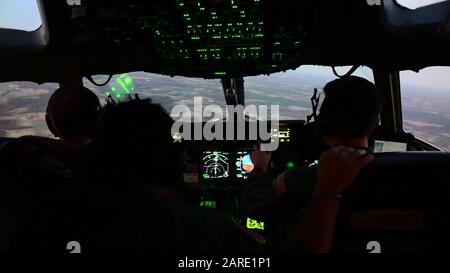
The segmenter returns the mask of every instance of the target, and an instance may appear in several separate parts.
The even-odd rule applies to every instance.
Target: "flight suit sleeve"
[[[271,177],[261,171],[256,169],[250,174],[247,182],[242,191],[241,198],[243,207],[245,212],[253,211],[253,210],[275,203],[277,200],[277,196],[275,184]]]
[[[292,202],[296,202],[300,201],[303,203],[308,204],[314,191],[316,186],[317,174],[317,166],[312,166],[312,167],[296,169],[285,173],[284,177],[285,195],[288,200]]]

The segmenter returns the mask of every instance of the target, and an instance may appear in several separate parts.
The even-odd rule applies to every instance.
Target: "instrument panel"
[[[246,183],[250,174],[255,168],[251,155],[258,141],[250,140],[233,141],[229,140],[215,141],[197,140],[185,141],[180,139],[180,134],[174,135],[174,141],[179,142],[183,142],[186,151],[185,170],[185,183],[200,188],[229,188],[238,187]],[[305,143],[311,138],[308,127],[304,125],[304,121],[284,121],[280,123],[279,129],[271,129],[271,136],[279,139],[279,148],[272,153],[271,174],[274,177],[286,170],[307,166],[317,159],[315,154],[310,151],[314,148]]]
[[[198,205],[205,208],[221,210],[233,216],[240,217],[241,209],[239,201],[243,189],[249,182],[249,177],[255,168],[252,158],[253,146],[259,142],[250,139],[247,131],[245,140],[236,141],[232,140],[184,140],[180,134],[174,134],[174,141],[182,143],[185,150],[184,182],[187,187],[195,193],[196,198],[190,201],[194,205]],[[311,144],[310,139],[318,139],[314,134],[314,126],[304,125],[304,121],[281,121],[277,129],[269,129],[271,136],[279,139],[279,148],[272,153],[272,160],[268,175],[274,179],[284,171],[308,166],[317,160],[317,154],[312,153],[321,149]],[[195,124],[191,124],[190,128],[196,128]],[[245,126],[249,129],[253,126]]]

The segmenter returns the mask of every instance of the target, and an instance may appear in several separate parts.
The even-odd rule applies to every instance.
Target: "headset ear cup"
[[[48,128],[51,133],[56,137],[58,137],[58,136],[55,129],[54,128],[49,116],[48,111],[45,116],[45,120]]]

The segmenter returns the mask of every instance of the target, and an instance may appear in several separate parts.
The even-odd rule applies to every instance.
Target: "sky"
[[[398,3],[402,5],[411,9],[415,9],[421,7],[437,3],[448,1],[449,0],[397,0]]]
[[[41,26],[41,19],[36,0],[0,0],[0,28],[14,29],[18,30],[33,31],[37,29]]]
[[[434,89],[444,91],[450,91],[450,67],[430,67],[422,70],[418,73],[411,71],[404,71],[400,73],[402,83],[406,83],[410,86],[422,87],[426,88],[431,86]],[[330,75],[331,71],[331,67],[319,66],[303,66],[294,71],[289,75],[294,75],[298,73],[299,77],[304,72],[317,74]],[[361,69],[354,73],[355,76],[359,76],[373,80],[370,69],[366,68],[365,69]],[[344,74],[352,67],[339,67],[336,71],[340,74]]]

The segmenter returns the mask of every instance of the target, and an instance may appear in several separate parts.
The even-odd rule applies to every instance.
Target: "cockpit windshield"
[[[134,72],[113,76],[106,86],[96,86],[85,78],[82,84],[97,94],[104,104],[109,95],[116,100],[122,100],[129,95],[137,94],[142,98],[151,98],[155,102],[159,103],[170,113],[175,105],[185,105],[192,109],[194,105],[194,98],[201,98],[204,106],[211,105],[217,105],[223,108],[226,104],[223,90],[220,81],[181,77],[172,77],[142,72]],[[245,77],[245,95],[246,105],[279,105],[280,120],[304,120],[312,113],[311,100],[315,87],[320,91],[327,82],[337,78],[330,67],[316,66],[302,66],[296,70],[292,70],[267,76]],[[17,137],[28,135],[50,136],[45,120],[45,112],[50,95],[58,88],[58,84],[48,84],[40,85],[28,82],[11,82],[7,83],[0,83],[0,137]],[[361,67],[354,74],[373,81],[373,74],[371,68]],[[91,77],[98,84],[104,83],[108,76],[99,75]],[[345,74],[351,67],[336,67],[338,74]]]
[[[225,99],[220,80],[209,80],[181,77],[171,77],[142,72],[115,75],[107,86],[99,87],[85,80],[84,85],[105,99],[109,94],[118,101],[130,94],[135,93],[142,98],[150,98],[155,102],[159,103],[170,113],[173,107],[177,105],[185,105],[193,110],[194,98],[201,98],[204,106],[210,105],[225,106]],[[311,114],[311,98],[316,88],[320,91],[326,83],[337,78],[330,67],[316,66],[303,66],[297,69],[265,76],[245,77],[245,105],[280,105],[280,120],[305,120],[307,116]],[[373,81],[373,74],[371,69],[367,67],[361,67],[353,74]],[[336,69],[339,74],[344,74],[352,67],[340,67]],[[103,76],[93,77],[100,83],[108,77]]]

